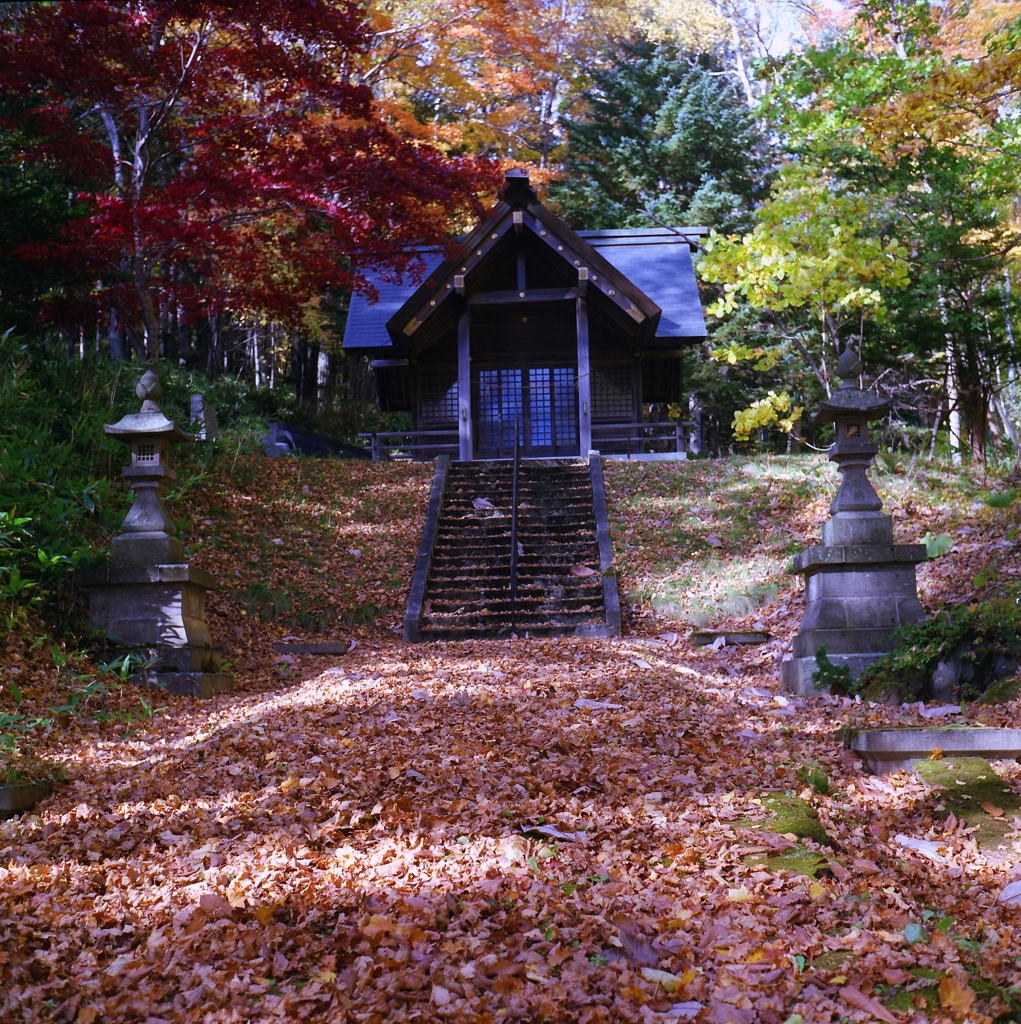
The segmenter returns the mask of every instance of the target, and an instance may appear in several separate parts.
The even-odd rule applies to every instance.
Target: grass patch
[[[830,869],[826,858],[820,854],[799,845],[781,854],[767,857],[751,855],[742,862],[749,868],[767,870],[771,872],[784,871],[790,874],[816,878],[819,873],[828,873]]]
[[[1015,830],[1010,820],[1021,811],[1021,798],[993,769],[986,759],[975,757],[953,757],[934,760],[928,759],[914,762],[915,771],[928,786],[936,788],[947,815],[951,813],[971,826],[977,826],[978,830],[974,835],[982,848],[995,848],[1004,843],[1004,837]],[[995,815],[986,808],[995,808],[1002,813]]]
[[[775,598],[780,588],[776,566],[766,559],[727,560],[711,557],[697,570],[679,579],[667,579],[659,582],[647,592],[648,603],[657,614],[668,619],[684,621],[699,627],[707,626],[722,618],[744,618]]]
[[[742,819],[734,824],[738,827],[766,831],[781,835],[793,835],[799,839],[810,839],[821,845],[831,846],[832,842],[822,826],[817,812],[810,803],[790,793],[774,792],[763,795],[761,808],[769,817],[765,820]]]
[[[605,468],[609,510],[616,555],[627,603],[633,609],[648,609],[661,617],[702,627],[727,619],[739,619],[753,614],[792,584],[785,571],[791,555],[807,546],[809,531],[817,531],[837,482],[834,468],[818,455],[802,457],[773,457],[669,463],[608,463]]]

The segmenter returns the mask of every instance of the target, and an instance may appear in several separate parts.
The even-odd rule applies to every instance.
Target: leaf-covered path
[[[698,650],[664,626],[640,627],[621,640],[552,639],[408,646],[394,636],[392,621],[331,628],[361,638],[348,656],[275,664],[269,644],[296,625],[240,614],[254,593],[242,574],[253,548],[210,544],[206,562],[237,584],[220,601],[213,627],[237,659],[243,688],[207,703],[150,693],[149,702],[167,709],[142,722],[81,719],[51,738],[47,754],[65,762],[70,780],[32,814],[0,824],[0,1019],[27,1022],[323,1020],[392,1021],[785,1021],[1017,1019],[1021,912],[996,898],[1021,872],[1020,820],[1000,852],[980,852],[964,821],[942,822],[937,797],[912,775],[869,778],[835,735],[846,724],[925,723],[917,708],[862,707],[840,698],[787,699],[778,691],[777,668],[796,620],[792,594],[757,611],[778,638],[757,649]],[[382,467],[348,509],[324,507],[306,520],[340,535],[318,562],[328,593],[379,605],[391,579],[407,579],[426,474]],[[294,558],[297,543],[274,545],[274,510],[285,498],[263,499],[246,519],[222,492],[223,522],[264,529],[263,559],[283,558],[294,586],[317,575],[315,554]],[[293,480],[291,468],[273,468],[295,502],[314,502],[328,479]],[[46,685],[40,652],[22,657],[26,696]],[[1016,704],[967,712],[972,720],[1016,723]],[[404,520],[376,514],[384,500],[406,504]],[[1007,785],[1021,793],[1021,768],[1000,764]],[[310,527],[299,536],[313,549],[318,537]]]

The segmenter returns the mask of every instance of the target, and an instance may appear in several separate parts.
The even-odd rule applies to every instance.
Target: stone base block
[[[810,657],[796,657],[789,661],[781,663],[781,682],[788,691],[801,696],[815,696],[829,692],[829,687],[818,688],[812,678],[818,667],[814,655]],[[836,667],[850,666],[852,678],[858,677],[874,662],[884,655],[881,653],[828,654],[830,662]]]
[[[873,774],[881,774],[909,768],[912,761],[929,759],[934,749],[939,748],[945,757],[957,755],[990,759],[1018,759],[1021,755],[1021,729],[978,728],[968,727],[946,727],[942,728],[908,729],[895,728],[861,731],[850,743],[851,749],[860,754]]]
[[[185,552],[182,542],[178,539],[161,532],[152,533],[126,533],[113,538],[111,545],[111,558],[114,566],[139,566],[185,564]]]
[[[117,566],[83,573],[81,581],[90,591],[90,625],[115,637],[127,647],[213,647],[205,621],[205,593],[215,581],[206,573],[186,565],[154,565],[137,567]]]
[[[9,785],[0,785],[0,819],[8,818],[31,809],[39,802],[51,794],[52,788],[49,782],[40,782]]]
[[[233,688],[235,684],[234,678],[229,673],[219,672],[185,671],[175,672],[147,671],[130,676],[131,681],[137,684],[161,688],[172,694],[198,697],[202,699],[208,699]]]
[[[203,647],[188,645],[177,646],[156,645],[147,647],[125,648],[138,657],[147,671],[162,673],[215,673],[221,670],[221,657],[218,650],[210,646]]]

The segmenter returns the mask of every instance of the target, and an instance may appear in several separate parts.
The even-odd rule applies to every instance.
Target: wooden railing
[[[418,460],[430,459],[439,454],[449,454],[456,459],[460,449],[458,429],[443,430],[401,431],[362,433],[358,437],[369,441],[373,460],[389,460],[393,459]]]
[[[687,451],[686,440],[696,434],[697,426],[696,422],[675,422],[645,423],[634,422],[605,424],[595,423],[591,426],[593,448],[605,454],[640,454],[652,452],[683,452]]]
[[[518,542],[517,538],[518,524],[518,496],[521,442],[519,427],[519,416],[516,410],[515,420],[512,490],[509,586],[510,584],[510,626],[512,633],[516,627],[517,572],[518,562]]]
[[[685,421],[656,423],[633,422],[629,423],[596,423],[592,425],[592,447],[604,454],[620,454],[635,455],[653,452],[684,452],[690,449],[697,453],[699,447],[696,422]],[[440,454],[449,454],[455,459],[459,457],[460,446],[458,430],[454,428],[443,430],[398,431],[363,433],[357,436],[368,442],[374,460],[408,459],[413,460],[431,459]]]

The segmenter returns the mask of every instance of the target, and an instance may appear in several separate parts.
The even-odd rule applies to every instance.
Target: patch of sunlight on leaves
[[[687,574],[682,578],[653,583],[647,590],[652,609],[665,618],[689,622],[698,627],[706,626],[722,618],[747,616],[774,598],[779,590],[779,571],[775,559],[756,558],[748,560],[728,560],[710,559],[702,567]]]

